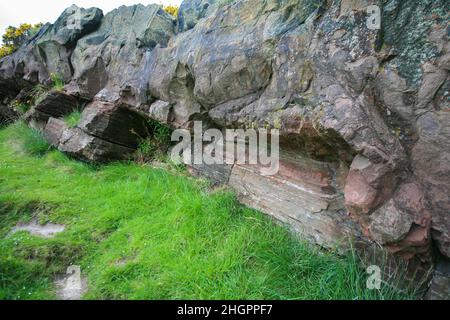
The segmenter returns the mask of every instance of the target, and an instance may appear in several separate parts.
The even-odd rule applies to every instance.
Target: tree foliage
[[[23,23],[18,27],[9,26],[2,37],[3,43],[0,49],[0,58],[10,54],[17,50],[20,46],[24,44],[28,39],[38,32],[41,27],[42,27],[42,23],[37,24],[33,25],[27,23]]]
[[[164,10],[175,18],[179,17],[178,16],[179,7],[170,5],[168,6],[166,6],[163,8]]]

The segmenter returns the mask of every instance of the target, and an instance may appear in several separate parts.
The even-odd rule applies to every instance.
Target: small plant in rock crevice
[[[21,114],[25,114],[31,107],[32,106],[28,103],[23,101],[17,100],[13,100],[10,104],[10,105],[13,109],[17,111]]]
[[[23,114],[27,112],[34,105],[40,103],[51,90],[62,91],[65,85],[64,80],[57,74],[53,73],[50,75],[51,81],[50,85],[41,84],[37,84],[28,90],[28,91],[21,99],[15,100],[11,103],[11,106],[18,111]]]
[[[148,120],[148,135],[146,138],[140,137],[140,143],[138,149],[135,154],[135,160],[139,163],[147,163],[156,160],[166,161],[166,155],[170,147],[171,143],[171,135],[172,131],[169,127],[154,120]]]
[[[61,91],[62,91],[65,85],[64,81],[61,77],[60,75],[53,73],[50,76],[52,82],[52,86],[54,90]]]

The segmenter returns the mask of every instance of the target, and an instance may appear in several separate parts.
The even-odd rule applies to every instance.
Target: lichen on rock
[[[46,82],[52,72],[62,73],[66,94],[81,100],[86,107],[80,125],[68,129],[53,112],[46,120],[44,132],[50,141],[61,150],[83,160],[102,162],[128,157],[137,147],[137,136],[145,135],[144,120],[152,118],[176,128],[192,129],[195,120],[204,120],[205,128],[277,128],[281,135],[280,173],[271,178],[260,176],[258,167],[237,165],[192,167],[193,173],[206,175],[222,183],[228,183],[236,189],[241,201],[279,219],[313,242],[332,249],[338,242],[344,251],[351,237],[361,251],[378,244],[395,256],[408,261],[417,270],[430,268],[439,256],[450,258],[450,149],[449,92],[450,48],[448,38],[448,4],[446,0],[374,1],[381,9],[382,29],[374,30],[367,27],[369,1],[255,0],[238,1],[186,0],[181,6],[177,23],[157,5],[121,7],[102,17],[98,10],[72,7],[66,10],[54,25],[47,25],[15,54],[0,60],[0,104],[7,105],[25,84]],[[66,26],[75,21],[75,29]]]

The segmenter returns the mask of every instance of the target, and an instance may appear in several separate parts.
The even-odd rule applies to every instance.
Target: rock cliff
[[[86,106],[80,125],[72,129],[56,118],[64,115],[45,111],[52,97],[47,97],[34,109],[49,116],[42,118],[32,113],[29,117],[37,119],[49,140],[61,150],[81,159],[102,162],[128,157],[137,146],[135,130],[145,137],[145,118],[152,118],[176,128],[192,129],[194,120],[202,120],[211,128],[276,128],[280,130],[281,160],[279,173],[271,177],[262,176],[256,166],[233,165],[192,167],[193,173],[209,176],[218,183],[229,184],[237,191],[242,202],[277,218],[308,239],[325,247],[348,247],[350,238],[362,252],[374,248],[383,248],[392,255],[408,262],[411,270],[426,270],[438,260],[441,265],[450,258],[450,127],[449,80],[450,58],[448,0],[403,0],[264,0],[216,1],[185,0],[180,8],[179,18],[175,20],[157,5],[121,7],[103,16],[99,9],[81,9],[74,6],[66,10],[53,25],[45,25],[37,35],[12,55],[0,60],[0,121],[17,113],[7,106],[16,95],[38,83],[49,83],[51,73],[59,74],[66,83],[63,102],[75,100]],[[370,5],[378,5],[381,13],[381,28],[369,28]],[[448,299],[449,278],[440,274],[440,291]],[[58,109],[67,112],[73,108],[65,102],[66,108]]]

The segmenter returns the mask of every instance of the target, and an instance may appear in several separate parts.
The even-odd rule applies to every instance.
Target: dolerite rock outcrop
[[[146,80],[142,78],[146,59],[155,46],[166,46],[170,38],[175,34],[175,23],[170,15],[156,5],[145,6],[139,5],[130,7],[123,6],[107,14],[102,21],[98,30],[80,39],[72,55],[71,61],[74,71],[72,84],[81,95],[92,98],[102,90],[109,100],[119,99],[121,97],[131,96],[135,104],[140,102],[139,98],[143,99],[142,103],[147,103],[145,96],[140,98],[138,89],[144,93]]]
[[[196,166],[191,170],[232,186],[238,193],[241,201],[281,220],[308,239],[325,247],[347,248],[350,238],[362,252],[376,246],[407,262],[412,271],[425,271],[438,260],[450,260],[450,57],[448,0],[414,0],[408,1],[388,0],[266,0],[215,1],[185,0],[176,22],[157,5],[122,7],[108,14],[99,21],[96,9],[83,10],[72,6],[54,25],[48,25],[16,53],[0,61],[0,100],[4,105],[27,84],[47,81],[51,72],[63,75],[68,94],[91,101],[83,115],[84,121],[74,129],[53,117],[48,120],[44,133],[61,150],[83,159],[100,162],[127,157],[136,148],[138,135],[145,135],[144,119],[152,118],[176,128],[192,129],[194,120],[203,120],[206,126],[221,128],[276,128],[280,130],[281,160],[279,174],[270,177],[262,176],[257,166],[234,165],[222,166]],[[65,20],[70,20],[71,12],[79,12],[84,21],[73,35],[67,36]],[[369,28],[370,5],[378,5],[381,13],[381,29]],[[450,290],[441,271],[437,287],[441,291]],[[58,59],[47,60],[54,52],[58,52]]]

